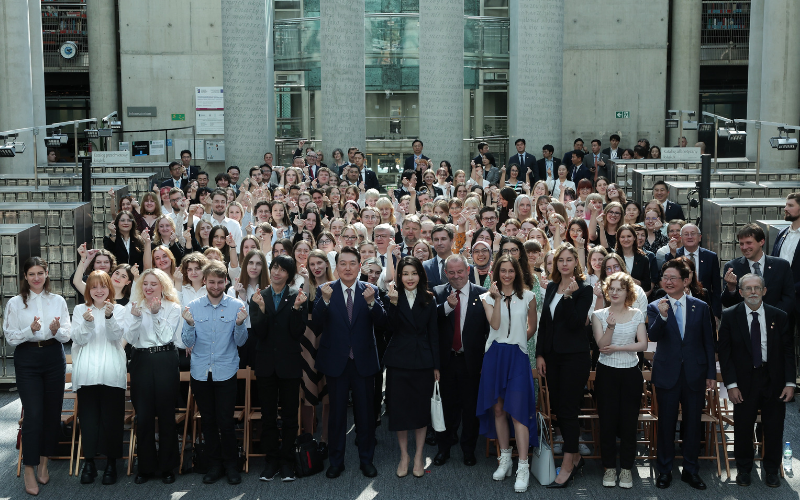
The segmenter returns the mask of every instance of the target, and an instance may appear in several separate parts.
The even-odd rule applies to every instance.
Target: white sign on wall
[[[224,134],[224,111],[220,110],[203,111],[197,110],[196,113],[196,134]]]
[[[130,151],[92,151],[92,163],[101,164],[130,164]]]
[[[701,149],[698,147],[687,147],[683,148],[679,147],[665,147],[661,149],[661,160],[674,161],[699,162],[701,159]]]
[[[196,110],[220,110],[224,109],[224,96],[222,87],[196,87],[195,92]]]

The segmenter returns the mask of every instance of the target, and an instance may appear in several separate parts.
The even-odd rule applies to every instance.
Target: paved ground
[[[80,484],[77,477],[67,475],[67,462],[51,461],[51,483],[41,487],[39,498],[64,500],[77,499],[83,500],[112,498],[181,499],[304,499],[371,500],[418,498],[423,499],[481,499],[514,496],[513,477],[503,482],[492,482],[491,475],[496,465],[495,459],[480,456],[477,467],[468,468],[461,463],[460,451],[454,449],[453,458],[445,467],[435,467],[430,463],[437,450],[428,446],[425,451],[428,475],[420,479],[410,476],[400,479],[395,476],[399,450],[395,436],[390,434],[385,425],[378,428],[378,443],[375,462],[380,475],[373,479],[364,478],[359,470],[352,434],[348,437],[346,470],[340,478],[331,481],[321,474],[291,483],[263,483],[258,481],[257,474],[262,468],[263,460],[257,458],[241,485],[231,486],[223,481],[211,486],[202,484],[200,474],[179,475],[176,483],[167,486],[155,480],[141,486],[133,484],[132,477],[123,476],[115,486],[104,486],[98,483],[86,486]],[[750,498],[797,499],[800,488],[800,477],[790,478],[777,489],[768,489],[760,480],[760,469],[750,488],[739,488],[731,478],[716,476],[716,469],[711,462],[702,462],[700,473],[710,488],[704,492],[697,492],[680,481],[677,468],[674,474],[676,480],[669,490],[657,490],[654,485],[654,474],[649,462],[638,461],[632,490],[601,487],[602,468],[597,460],[590,460],[583,475],[567,490],[553,491],[533,483],[524,498],[640,499],[661,498],[702,499],[711,498],[729,499]],[[7,387],[0,387],[0,500],[7,498],[25,498],[22,479],[16,477],[17,452],[15,444],[20,406],[18,395]],[[800,416],[797,402],[787,406],[785,441],[792,441],[800,454]],[[795,460],[795,469],[800,470],[800,461]]]

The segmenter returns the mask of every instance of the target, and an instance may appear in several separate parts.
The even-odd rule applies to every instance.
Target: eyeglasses
[[[491,252],[487,249],[480,249],[476,250],[473,250],[472,253],[474,255],[482,255],[490,253]]]
[[[610,211],[606,214],[609,216],[613,215],[617,216],[621,216],[622,214],[621,212],[615,211]]]
[[[606,268],[606,272],[608,273],[612,273],[621,271],[621,266],[619,265],[614,265],[612,266],[607,266]]]
[[[665,282],[681,281],[683,279],[679,276],[671,276],[663,275],[662,278]]]
[[[659,220],[659,218],[657,217],[648,217],[644,220],[654,222]]]
[[[490,216],[486,217],[482,217],[481,220],[485,222],[491,222],[497,220],[497,217],[493,216]]]
[[[748,287],[743,287],[742,289],[745,293],[758,292],[759,292],[764,288],[760,286],[746,286]]]
[[[502,252],[504,254],[519,255],[519,253],[520,253],[518,248],[514,247],[515,248],[503,249]]]
[[[320,245],[327,245],[332,243],[332,241],[328,239],[322,239],[318,241],[319,246]]]
[[[342,238],[346,240],[353,240],[357,239],[357,236],[349,236],[343,235]]]

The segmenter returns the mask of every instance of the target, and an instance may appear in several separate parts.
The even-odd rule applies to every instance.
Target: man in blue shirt
[[[234,414],[237,390],[236,376],[239,365],[238,346],[243,346],[247,340],[248,332],[244,322],[248,315],[246,306],[240,301],[225,294],[227,268],[219,262],[211,262],[203,270],[207,296],[193,300],[183,311],[185,322],[182,339],[187,348],[192,348],[191,386],[200,413],[205,444],[204,452],[212,464],[208,472],[203,478],[203,483],[212,484],[226,474],[230,484],[238,484],[242,481],[238,469]]]

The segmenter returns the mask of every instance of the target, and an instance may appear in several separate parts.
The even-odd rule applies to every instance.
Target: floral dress
[[[534,280],[532,291],[535,295],[537,314],[537,322],[541,321],[540,320],[543,306],[545,291],[540,284],[540,279],[538,273],[532,273]],[[537,326],[537,332],[529,339],[527,344],[531,367],[536,368],[536,344],[538,333],[538,324]]]

